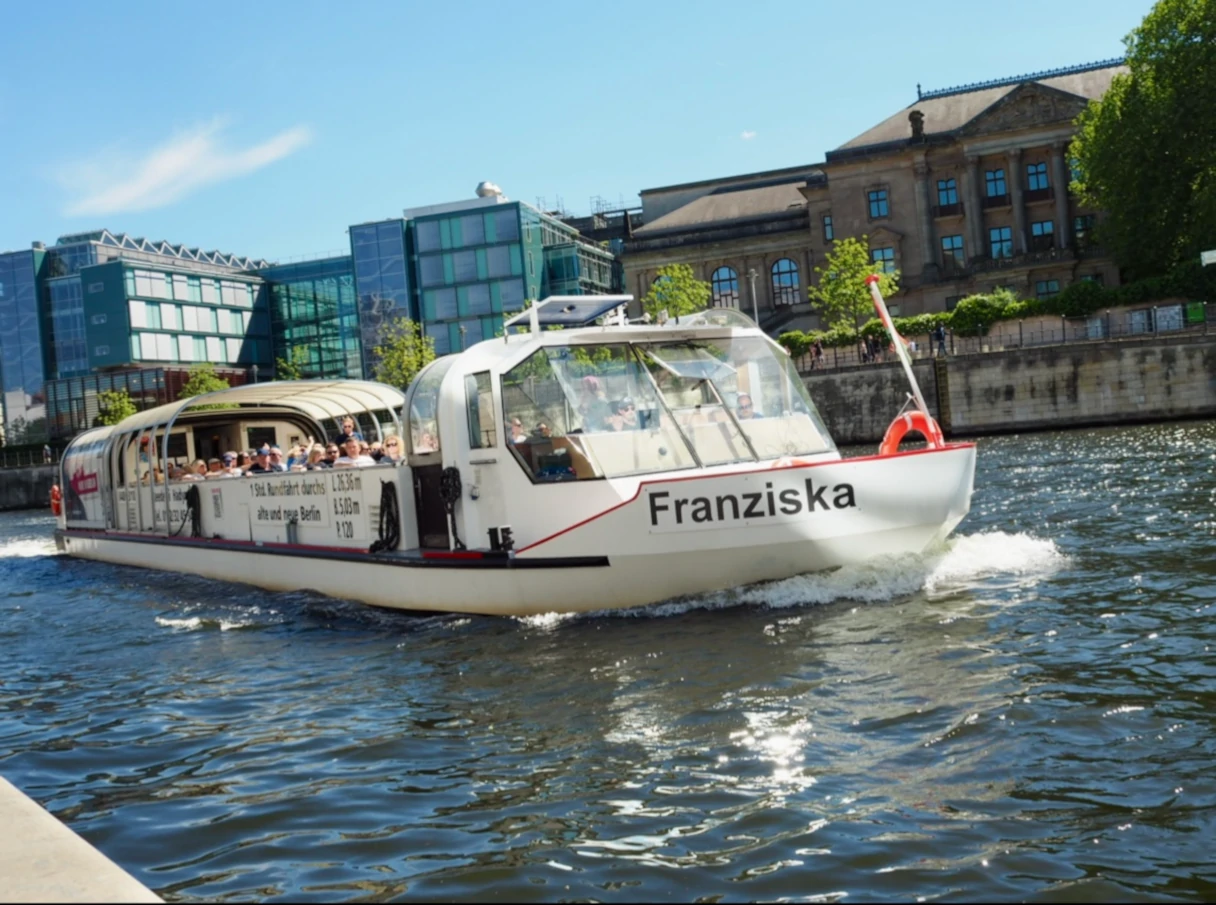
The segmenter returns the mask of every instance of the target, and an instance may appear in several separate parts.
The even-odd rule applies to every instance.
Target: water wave
[[[8,541],[0,545],[0,559],[7,558],[27,558],[58,555],[54,542],[46,539],[18,539]]]
[[[1008,576],[1031,581],[1050,575],[1069,561],[1052,540],[1021,533],[988,531],[976,534],[954,536],[939,548],[919,554],[877,559],[827,572],[808,573],[786,579],[696,595],[627,610],[602,611],[586,614],[593,617],[665,617],[697,610],[710,610],[742,605],[759,605],[777,609],[840,602],[879,603],[910,596],[918,592],[947,593],[971,587],[978,582],[997,576]],[[528,627],[550,629],[579,615],[547,613],[518,619]]]

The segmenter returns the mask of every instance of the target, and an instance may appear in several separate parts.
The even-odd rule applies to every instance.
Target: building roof
[[[1114,75],[1128,71],[1122,60],[1109,60],[1093,64],[1031,74],[935,91],[922,93],[917,101],[839,147],[838,151],[860,148],[908,139],[910,135],[909,112],[914,109],[924,114],[924,132],[926,136],[953,132],[961,128],[1023,84],[1036,83],[1088,100],[1102,96],[1108,88]]]
[[[680,207],[635,230],[635,235],[644,236],[671,229],[687,229],[712,224],[769,216],[794,209],[805,210],[807,201],[798,189],[807,183],[804,177],[794,180],[720,188],[706,195],[699,197]]]
[[[690,182],[653,187],[641,190],[640,195],[678,191],[713,186],[727,187],[725,183],[739,184],[746,183],[753,185],[762,183],[767,184],[778,181],[788,181],[792,178],[804,177],[809,173],[813,174],[822,172],[814,168],[818,165],[807,165],[803,165],[736,175],[728,177],[718,177]]]
[[[264,260],[245,257],[214,250],[208,251],[174,244],[161,240],[150,241],[142,238],[133,237],[125,233],[113,233],[106,229],[61,236],[57,239],[56,247],[95,242],[104,246],[198,262],[239,270],[251,270],[269,264]]]

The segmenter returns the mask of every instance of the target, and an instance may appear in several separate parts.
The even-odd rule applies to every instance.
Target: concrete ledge
[[[95,849],[9,782],[0,778],[0,845],[0,903],[151,902],[162,900]]]

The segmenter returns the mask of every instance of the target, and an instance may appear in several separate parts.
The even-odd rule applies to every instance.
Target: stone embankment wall
[[[914,369],[930,409],[949,437],[1083,426],[1113,425],[1216,415],[1216,337],[1195,335],[1023,348],[917,362]],[[878,442],[907,397],[906,381],[898,364],[885,363],[804,375],[808,388],[839,444]]]
[[[56,479],[57,465],[31,466],[0,469],[0,511],[41,508],[50,513],[49,502],[50,490]]]

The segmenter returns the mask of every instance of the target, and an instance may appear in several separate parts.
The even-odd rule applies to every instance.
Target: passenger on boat
[[[241,451],[237,457],[237,468],[239,468],[242,473],[247,473],[253,464],[253,457],[249,451]]]
[[[609,420],[610,427],[615,431],[629,431],[638,429],[638,415],[636,407],[631,397],[625,397],[617,402],[614,407],[614,413]]]
[[[750,395],[746,393],[739,393],[736,402],[737,407],[736,416],[738,419],[743,420],[764,417],[755,413],[752,399]]]
[[[332,467],[341,453],[337,443],[331,442],[326,448],[323,464],[327,467]]]
[[[268,445],[264,445],[256,451],[256,459],[255,463],[249,470],[248,474],[261,474],[270,473],[277,470],[271,466],[271,449]]]
[[[213,457],[208,460],[208,469],[205,475],[208,479],[228,477],[229,475],[223,469],[222,461],[217,457]]]
[[[347,416],[342,419],[342,431],[334,437],[334,442],[341,447],[344,447],[346,442],[349,438],[353,437],[361,441],[365,438],[357,428],[354,418],[350,416]]]
[[[522,424],[522,420],[518,417],[513,417],[510,421],[510,437],[509,442],[514,443],[525,442],[528,438]]]
[[[334,463],[334,468],[361,467],[376,465],[375,460],[361,452],[361,445],[358,439],[352,437],[347,440],[345,447],[345,454]]]
[[[317,470],[329,467],[324,461],[325,447],[320,444],[313,444],[309,450],[306,458],[292,466],[291,470],[296,471]]]
[[[402,459],[402,444],[400,438],[394,435],[390,435],[383,441],[383,454],[379,460],[379,464],[398,464]]]
[[[178,481],[182,479],[184,473],[182,468],[175,463],[170,463],[168,471],[168,477],[170,481]]]
[[[548,439],[552,437],[552,431],[546,422],[539,422],[535,430],[535,434],[541,438]]]
[[[207,463],[202,459],[196,459],[189,468],[186,474],[183,475],[182,480],[193,481],[203,480],[207,472]]]
[[[423,431],[418,441],[414,447],[414,451],[418,453],[426,453],[438,451],[438,446],[432,434],[428,431]]]
[[[367,453],[372,458],[378,463],[379,463],[383,455],[383,449],[380,441],[376,440],[371,442],[370,446]]]
[[[597,431],[609,428],[608,420],[612,413],[600,381],[596,375],[587,375],[582,378],[580,400],[578,406],[582,422],[581,426],[583,431]]]
[[[221,458],[224,473],[230,476],[239,476],[243,473],[237,464],[237,454],[232,451],[224,452]]]

